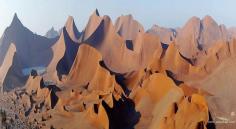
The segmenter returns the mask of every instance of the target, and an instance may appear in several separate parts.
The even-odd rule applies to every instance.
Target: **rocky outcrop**
[[[59,35],[59,34],[54,28],[53,26],[45,35],[45,37],[52,39],[58,37]]]

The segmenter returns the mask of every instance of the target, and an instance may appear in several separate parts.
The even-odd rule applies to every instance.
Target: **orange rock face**
[[[26,119],[26,123],[30,128],[71,129],[204,129],[214,127],[218,129],[235,127],[235,123],[227,124],[213,123],[219,121],[231,122],[236,120],[234,111],[236,107],[234,91],[236,69],[234,65],[236,61],[236,43],[233,30],[229,30],[223,25],[218,25],[209,15],[202,19],[194,17],[189,20],[184,27],[177,29],[164,28],[156,25],[146,32],[140,23],[131,15],[119,16],[114,25],[109,16],[100,16],[99,11],[95,10],[83,31],[79,32],[75,25],[73,17],[69,17],[58,38],[48,38],[32,34],[15,16],[12,24],[6,31],[0,41],[0,82],[6,96],[14,92],[14,98],[23,108],[19,111],[20,119]],[[45,70],[40,71],[36,68],[42,66]],[[29,69],[28,74],[24,75],[24,69]],[[33,47],[29,42],[38,43]],[[8,41],[17,41],[12,43]]]

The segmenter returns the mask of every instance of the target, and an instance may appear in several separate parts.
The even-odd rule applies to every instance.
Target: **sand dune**
[[[228,121],[233,121],[235,120],[234,116],[230,116],[233,111],[234,107],[234,101],[235,101],[233,96],[234,94],[232,91],[234,83],[233,75],[235,71],[234,64],[233,66],[235,59],[235,42],[234,40],[229,43],[220,43],[209,50],[209,53],[212,55],[207,56],[203,59],[201,60],[205,60],[205,67],[208,71],[208,75],[203,79],[195,81],[191,80],[185,81],[190,85],[200,88],[212,94],[211,96],[207,97],[211,114],[214,120],[218,120],[218,117],[230,118],[229,119]],[[218,129],[219,128],[231,128],[235,126],[232,122],[231,124],[216,124]]]
[[[50,30],[45,37],[37,35],[26,28],[15,15],[11,24],[4,33],[0,41],[0,82],[3,86],[4,95],[10,97],[13,102],[8,104],[16,105],[16,101],[23,108],[18,110],[19,118],[31,128],[97,129],[204,129],[209,128],[209,121],[213,120],[236,121],[234,110],[235,106],[234,87],[235,81],[234,76],[235,70],[234,65],[236,61],[236,41],[233,29],[228,29],[223,25],[218,25],[209,15],[202,19],[195,17],[191,18],[182,28],[172,29],[154,26],[146,32],[141,24],[130,15],[121,15],[114,24],[109,16],[100,16],[99,12],[95,9],[83,31],[79,32],[74,22],[73,17],[69,16],[58,37],[54,29]],[[218,129],[233,128],[235,124],[212,124]],[[42,67],[47,70],[38,70],[37,67]]]
[[[123,92],[122,88],[115,82],[115,77],[111,75],[106,69],[101,67],[99,63],[101,61],[101,57],[100,53],[93,48],[86,45],[82,45],[80,47],[71,71],[63,83],[63,86],[58,90],[57,86],[45,86],[44,83],[43,78],[37,75],[31,75],[28,80],[26,84],[26,93],[22,92],[21,94],[26,94],[32,95],[33,101],[30,102],[26,111],[32,110],[28,116],[32,121],[35,119],[40,123],[45,123],[47,127],[62,128],[89,128],[93,129],[98,128],[109,128],[109,122],[106,110],[104,108],[102,103],[103,101],[112,108],[113,106],[113,101],[119,101]],[[41,118],[48,118],[45,116],[52,116],[42,122]],[[42,108],[38,108],[37,104],[43,103]],[[40,111],[49,110],[46,114]],[[63,124],[63,122],[71,123],[71,125]],[[36,109],[36,112],[31,112]],[[92,62],[84,61],[88,60]]]
[[[107,67],[112,71],[118,73],[125,73],[134,71],[140,68],[140,67],[144,67],[149,61],[149,60],[152,56],[152,53],[157,49],[161,51],[160,48],[160,43],[158,37],[154,36],[150,34],[142,33],[144,34],[138,34],[137,38],[133,41],[132,40],[133,46],[133,50],[128,49],[126,45],[125,40],[120,36],[118,34],[115,29],[114,25],[112,24],[111,19],[107,16],[100,17],[94,13],[90,18],[90,20],[87,25],[85,29],[85,31],[83,37],[87,37],[86,34],[88,33],[92,35],[86,40],[84,40],[84,42],[94,47],[101,52],[104,61]],[[96,29],[93,28],[95,23],[96,25],[99,20],[100,22]],[[89,30],[94,30],[94,32],[89,32]],[[94,24],[92,23],[92,20],[94,20]],[[116,61],[119,60],[119,62]]]
[[[101,18],[99,13],[97,9],[96,9],[90,17],[86,27],[85,28],[84,32],[83,30],[82,41],[83,41],[87,40],[95,31],[98,27],[102,20],[102,18]]]
[[[53,53],[53,57],[50,63],[47,68],[47,73],[48,73],[46,78],[52,81],[54,81],[58,82],[63,74],[68,74],[73,63],[79,46],[79,44],[75,42],[70,38],[70,34],[67,31],[65,27],[64,27],[61,34],[59,39],[52,47]]]
[[[170,129],[174,128],[178,129],[185,128],[190,128],[197,127],[199,123],[204,121],[208,121],[208,110],[206,102],[202,96],[195,94],[191,97],[191,101],[188,100],[188,98],[183,98],[184,95],[182,90],[180,88],[176,87],[174,83],[171,79],[164,75],[160,74],[153,74],[145,80],[141,86],[133,90],[130,95],[134,101],[136,106],[136,110],[141,113],[141,117],[139,123],[134,127],[138,129],[141,128],[157,129],[170,128]],[[195,112],[198,114],[192,115],[186,115],[187,113],[191,114]],[[199,106],[200,108],[196,108]],[[194,120],[193,118],[194,115]]]
[[[173,128],[180,129],[185,128],[187,129],[196,127],[200,125],[204,127],[206,122],[208,119],[208,108],[205,99],[201,96],[197,94],[192,95],[191,99],[184,97],[184,93],[181,88],[178,88],[172,80],[165,75],[159,73],[155,73],[146,77],[140,86],[136,85],[135,87],[127,98],[120,85],[116,82],[115,75],[111,75],[110,72],[101,66],[102,56],[96,49],[83,43],[79,48],[76,58],[70,72],[60,86],[52,85],[46,86],[42,77],[38,76],[33,70],[26,84],[25,89],[18,94],[24,104],[25,102],[25,112],[27,117],[39,127],[68,128],[81,129],[85,128],[92,129],[103,128],[107,129],[117,127],[110,115],[115,113],[118,107],[117,103],[124,103],[131,104],[132,100],[135,105],[134,110],[130,107],[124,107],[118,110],[117,116],[124,119],[119,121],[127,123],[118,127],[126,128],[129,128],[135,122],[134,129],[147,128],[151,129],[155,128]],[[126,110],[131,111],[124,115],[130,115],[130,119],[126,119],[122,114],[126,112]],[[194,113],[196,115],[186,115]],[[71,124],[69,125],[63,123],[65,122]],[[179,123],[174,126],[175,122]]]
[[[176,43],[182,55],[189,58],[194,58],[197,54],[199,51],[203,51],[206,50],[212,46],[218,41],[223,41],[227,40],[227,34],[224,34],[225,30],[224,26],[222,25],[219,26],[214,20],[213,18],[209,16],[205,16],[202,20],[196,17],[191,18],[184,26],[184,27],[179,30],[176,40]]]
[[[133,16],[131,15],[124,15],[126,16],[122,16],[118,17],[116,21],[114,27],[115,25],[115,29],[118,34],[126,40],[135,40],[139,32],[140,33],[144,33],[144,29],[143,27],[138,21],[134,20]]]
[[[200,81],[191,82],[190,84],[192,85],[199,86],[206,91],[210,92],[213,96],[207,97],[211,114],[214,120],[218,120],[217,117],[221,117],[228,118],[228,122],[230,121],[234,121],[236,120],[235,116],[231,115],[235,108],[235,101],[234,97],[235,93],[233,92],[234,90],[235,81],[234,77],[235,69],[234,65],[233,65],[235,61],[235,57],[231,57],[233,58],[229,58],[219,65],[214,72],[208,76],[204,79]],[[231,128],[235,127],[235,123],[227,124],[228,123],[222,124],[218,123],[216,127],[220,129],[223,128]]]
[[[74,22],[74,20],[72,16],[69,16],[66,22],[65,26],[66,30],[68,33],[70,37],[74,42],[78,42],[78,38],[79,39],[81,34],[80,33],[77,28]]]
[[[63,75],[67,75],[68,74],[73,63],[75,59],[75,57],[79,47],[79,45],[78,41],[80,36],[80,32],[78,31],[74,22],[73,17],[69,16],[65,25],[62,29],[62,31],[60,34],[60,36],[57,42],[51,47],[53,52],[53,56],[48,66],[47,67],[47,73],[45,79],[48,81],[56,83],[60,83],[60,79],[61,80]]]

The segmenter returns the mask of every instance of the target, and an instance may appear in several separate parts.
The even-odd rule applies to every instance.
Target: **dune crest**
[[[65,27],[70,37],[74,42],[78,42],[78,38],[79,39],[81,34],[80,33],[77,28],[74,22],[74,18],[71,16],[69,16],[66,22]]]

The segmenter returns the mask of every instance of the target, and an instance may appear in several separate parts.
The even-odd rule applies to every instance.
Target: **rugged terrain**
[[[0,40],[0,80],[2,92],[0,96],[1,116],[1,128],[25,128],[102,129],[219,129],[232,129],[236,126],[234,85],[236,84],[234,77],[236,60],[236,47],[235,32],[233,28],[228,29],[223,25],[219,25],[212,17],[207,16],[202,19],[195,17],[191,18],[183,27],[177,29],[161,27],[157,25],[146,31],[142,25],[131,15],[122,15],[113,23],[109,16],[100,16],[99,11],[95,10],[84,29],[80,32],[75,25],[73,17],[69,16],[65,24],[59,32],[51,28],[45,36],[36,35],[24,26],[15,14],[12,22],[6,30]]]

